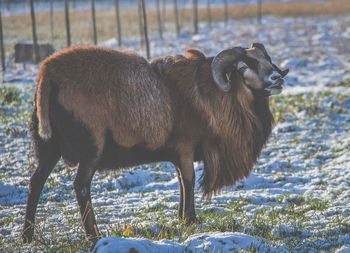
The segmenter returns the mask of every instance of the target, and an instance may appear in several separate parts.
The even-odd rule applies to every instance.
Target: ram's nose
[[[279,73],[274,71],[268,78],[268,81],[272,83],[273,83],[279,80],[280,79],[282,79],[282,77]]]

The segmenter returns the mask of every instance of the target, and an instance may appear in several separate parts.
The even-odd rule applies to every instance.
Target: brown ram
[[[44,61],[37,79],[37,88],[31,124],[31,133],[38,165],[30,181],[25,220],[22,235],[25,241],[32,241],[35,214],[42,187],[58,160],[62,157],[68,166],[78,166],[74,187],[86,236],[94,242],[99,236],[92,207],[90,193],[90,184],[95,171],[110,168],[118,168],[159,161],[171,161],[176,169],[180,185],[180,199],[178,215],[189,222],[194,222],[196,218],[194,207],[194,161],[204,161],[204,171],[201,181],[202,190],[207,197],[225,187],[232,185],[238,180],[248,176],[271,132],[273,120],[269,107],[269,95],[281,93],[284,75],[289,71],[282,71],[272,63],[263,45],[255,43],[251,48],[238,47],[224,50],[214,57],[207,57],[200,51],[193,49],[187,50],[187,56],[177,55],[154,59],[151,63],[136,54],[95,47],[74,47],[55,54]]]

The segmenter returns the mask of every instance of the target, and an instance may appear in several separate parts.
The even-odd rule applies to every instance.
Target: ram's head
[[[245,86],[252,91],[255,96],[260,97],[264,97],[281,93],[284,82],[284,78],[288,73],[290,69],[283,70],[279,69],[272,61],[265,48],[261,43],[255,43],[249,48],[238,47],[227,49],[221,52],[213,59],[212,66],[212,73],[214,81],[215,81],[220,89],[226,92],[230,90],[232,85],[238,81],[242,81]]]

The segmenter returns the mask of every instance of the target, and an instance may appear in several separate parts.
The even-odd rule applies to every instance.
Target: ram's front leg
[[[183,181],[182,175],[179,166],[174,164],[177,174],[179,183],[180,197],[178,211],[178,217],[179,219],[183,219],[184,218],[183,216],[184,198]]]
[[[182,202],[180,199],[180,206],[179,210],[183,209],[182,210],[182,215],[179,216],[184,219],[189,223],[193,223],[196,222],[196,216],[194,206],[194,194],[195,176],[193,164],[193,150],[188,148],[183,148],[179,153],[180,157],[179,176],[182,180],[179,180],[180,186],[182,189]]]

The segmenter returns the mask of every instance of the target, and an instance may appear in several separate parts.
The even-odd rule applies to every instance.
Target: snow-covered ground
[[[128,238],[110,237],[102,239],[96,245],[95,252],[233,252],[255,248],[262,252],[318,252],[323,251],[350,252],[350,84],[338,85],[343,81],[350,79],[350,16],[314,18],[286,18],[264,17],[262,25],[257,25],[254,19],[232,20],[226,28],[223,23],[213,24],[212,29],[202,24],[198,36],[185,31],[179,39],[173,34],[166,34],[163,41],[158,40],[156,35],[152,37],[151,52],[153,57],[169,54],[183,53],[187,47],[197,47],[212,56],[224,48],[235,46],[247,46],[254,42],[264,43],[274,61],[282,67],[289,67],[288,83],[282,95],[273,98],[272,107],[278,123],[251,176],[233,187],[225,189],[210,201],[202,200],[200,192],[196,191],[196,209],[202,223],[193,227],[199,233],[183,233],[168,240],[153,241],[131,237],[137,228],[151,230],[153,234],[161,233],[162,224],[175,229],[180,228],[176,218],[179,195],[175,170],[170,163],[160,163],[107,173],[97,174],[92,182],[92,199],[100,229],[104,235],[118,235],[118,231],[128,231],[127,224],[133,229]],[[38,66],[30,66],[24,71],[21,65],[12,66],[3,76],[6,85],[21,90],[21,102],[10,105],[2,102],[0,109],[0,249],[19,241],[26,201],[28,180],[35,167],[27,127]],[[43,192],[37,214],[38,233],[47,241],[59,238],[81,238],[83,233],[72,187],[75,170],[65,168],[60,163],[49,178]],[[129,39],[121,49],[136,51],[144,55],[137,40]],[[20,245],[18,251],[37,251],[35,246]],[[117,48],[115,38],[102,45]],[[200,177],[202,165],[196,163],[196,177]]]

